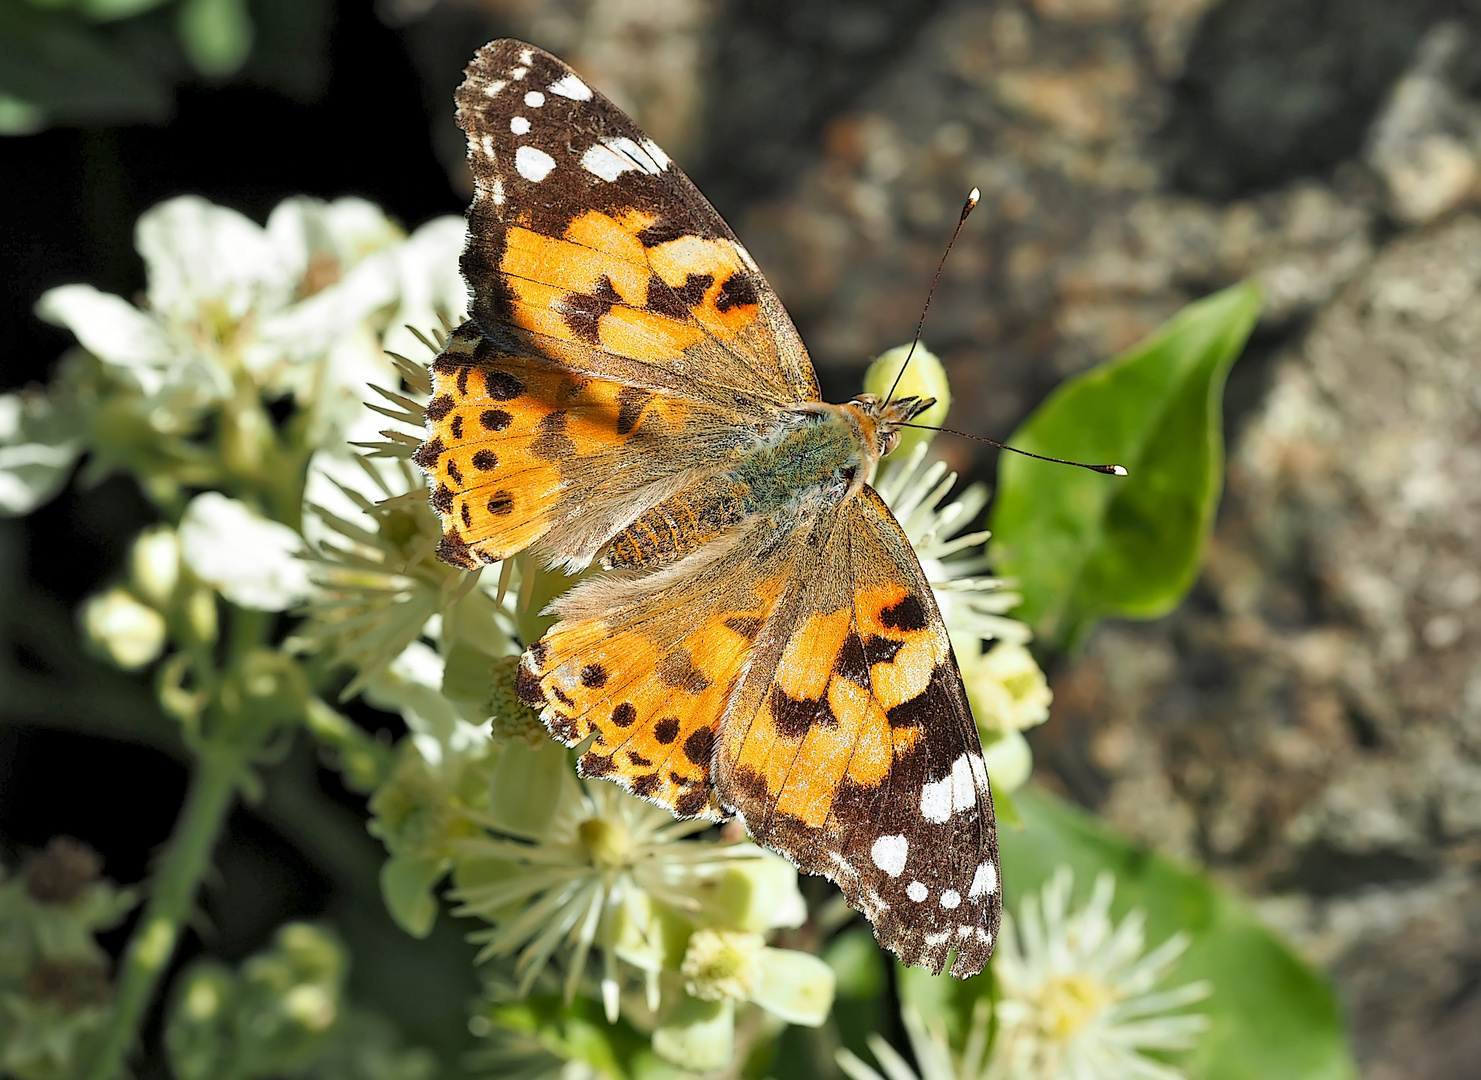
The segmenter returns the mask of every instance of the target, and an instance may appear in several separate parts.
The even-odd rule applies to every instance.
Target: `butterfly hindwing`
[[[542,355],[587,374],[748,410],[760,404],[816,399],[817,385],[808,356],[786,312],[743,246],[680,169],[626,115],[554,56],[517,41],[500,40],[479,49],[457,94],[459,122],[467,134],[477,193],[469,213],[470,239],[461,266],[474,291],[473,317],[488,335],[518,351]]]
[[[619,576],[582,583],[552,606],[561,619],[525,654],[520,677],[520,696],[542,710],[542,718],[555,737],[572,747],[596,735],[578,763],[583,776],[604,777],[683,816],[723,817],[711,783],[711,761],[718,727],[761,627],[766,623],[789,575],[790,557],[763,526],[741,538],[725,552],[701,551],[666,571],[636,580]]]
[[[834,879],[851,904],[868,915],[880,940],[907,962],[943,970],[949,949],[956,949],[953,974],[973,974],[986,964],[999,924],[998,855],[989,784],[970,707],[933,594],[901,529],[875,492],[869,488],[816,520],[810,546],[820,554],[799,562],[720,725],[714,776],[721,804],[741,815],[757,840],[787,854],[802,870]]]

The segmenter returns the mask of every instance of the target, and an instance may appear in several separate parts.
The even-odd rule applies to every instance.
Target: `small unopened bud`
[[[179,545],[174,530],[168,526],[156,526],[144,530],[135,540],[130,557],[131,579],[135,592],[143,599],[158,608],[167,607],[179,579],[180,561]]]
[[[199,641],[206,644],[214,643],[218,634],[218,619],[216,597],[212,590],[204,588],[197,588],[190,595],[186,604],[186,618],[192,634]]]
[[[142,603],[123,587],[115,587],[106,592],[88,599],[83,612],[83,623],[88,637],[118,666],[127,670],[143,667],[158,657],[165,644],[167,628],[164,618],[152,608]]]
[[[943,424],[951,403],[950,387],[944,367],[939,359],[922,345],[915,345],[913,355],[909,344],[886,350],[869,366],[864,379],[864,390],[883,399],[890,397],[895,400],[908,397],[934,398],[936,403],[915,417],[910,423],[924,427],[936,427]],[[892,454],[903,460],[915,445],[929,443],[936,432],[917,427],[901,428],[899,441]]]

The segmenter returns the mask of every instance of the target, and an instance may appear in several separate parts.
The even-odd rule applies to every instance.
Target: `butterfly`
[[[753,839],[786,855],[800,870],[829,877],[902,961],[967,978],[987,964],[1001,920],[998,847],[989,782],[973,717],[937,602],[903,530],[866,478],[927,400],[858,397],[844,404],[823,403],[807,350],[755,261],[687,177],[631,119],[555,57],[520,41],[498,40],[478,50],[455,97],[476,187],[461,268],[472,293],[470,319],[453,332],[433,365],[427,440],[416,453],[444,528],[439,557],[469,569],[529,551],[572,574],[595,564],[607,572],[582,580],[551,605],[559,620],[522,655],[517,689],[564,745],[585,747],[577,766],[585,778],[605,778],[684,817],[741,818]]]

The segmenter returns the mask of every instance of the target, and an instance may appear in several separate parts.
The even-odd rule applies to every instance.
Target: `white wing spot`
[[[511,132],[517,135],[526,135],[531,129],[531,123],[527,118],[520,116],[511,117],[510,124],[510,128]]]
[[[969,897],[974,898],[984,895],[989,895],[997,889],[997,872],[994,863],[990,860],[984,860],[976,869],[969,891]]]
[[[515,169],[522,177],[531,182],[537,183],[543,180],[555,167],[554,158],[535,147],[522,146],[517,149],[515,156]]]
[[[920,810],[925,819],[934,823],[945,823],[951,815],[951,779],[949,775],[939,781],[925,783],[921,789]]]
[[[528,67],[518,66],[510,70],[510,75],[516,80],[522,80],[528,73]]]
[[[946,890],[941,896],[940,903],[943,908],[950,910],[957,908],[961,903],[962,899],[960,893],[955,890]]]
[[[922,786],[920,806],[922,816],[934,823],[945,823],[953,813],[971,809],[976,803],[976,789],[973,781],[972,768],[968,755],[962,754],[954,762],[950,774],[938,781],[930,782]]]
[[[576,101],[587,101],[593,97],[592,91],[578,78],[573,74],[567,74],[548,87],[549,92]]]
[[[495,80],[490,82],[485,86],[484,91],[485,95],[492,98],[497,96],[507,85],[507,81],[503,80]]]
[[[871,848],[871,858],[877,867],[893,878],[899,876],[903,870],[908,856],[909,842],[904,835],[886,835],[878,838]]]
[[[484,155],[491,160],[494,160],[496,156],[493,141],[490,135],[486,134],[482,136],[481,144]]]
[[[953,765],[952,774],[953,787],[952,808],[954,813],[972,808],[976,802],[976,787],[974,783],[968,755],[964,754],[957,758]]]
[[[828,854],[831,860],[840,873],[846,874],[850,877],[858,877],[858,871],[842,854],[836,851],[829,851]]]
[[[615,181],[622,172],[636,168],[633,164],[601,143],[597,143],[588,149],[581,158],[581,164],[585,170],[608,182]]]
[[[957,937],[964,938],[970,936],[974,928],[970,925],[959,925],[957,932]]]
[[[504,204],[505,198],[502,181],[502,177],[495,177],[491,191],[491,196],[493,203],[497,206]]]
[[[991,942],[992,936],[988,931],[980,927],[975,929],[975,937],[982,943],[987,944]]]
[[[919,903],[924,901],[929,894],[927,887],[922,883],[918,881],[912,881],[906,891],[908,897],[913,901]]]
[[[671,160],[661,148],[650,138],[645,138],[641,144],[642,148],[658,166],[660,171],[667,168],[671,164]]]
[[[543,106],[545,102],[545,95],[539,91],[530,91],[525,94],[524,99],[524,103],[529,107],[534,108],[538,108]]]
[[[934,947],[945,943],[950,937],[950,930],[935,933],[925,934],[923,939],[926,945]]]
[[[977,783],[977,787],[984,790],[989,788],[988,776],[982,756],[976,754],[968,754],[973,777]]]

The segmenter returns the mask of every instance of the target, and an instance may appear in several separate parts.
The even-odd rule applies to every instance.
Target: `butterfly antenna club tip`
[[[980,201],[981,196],[980,189],[974,186],[971,190],[960,214],[959,219],[939,263],[921,313],[916,332],[905,360],[896,376],[886,397],[886,404],[893,399],[893,395],[920,341],[927,314],[942,274],[947,257],[959,236],[968,216]]]

